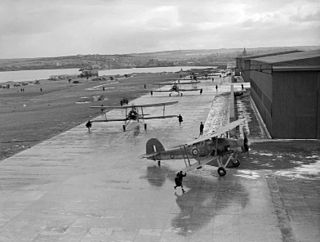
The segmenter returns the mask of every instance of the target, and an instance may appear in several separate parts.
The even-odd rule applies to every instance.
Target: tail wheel
[[[121,127],[123,128],[123,132],[127,131],[126,130],[126,126],[124,125]]]
[[[237,159],[233,159],[232,162],[233,167],[238,167],[240,165],[240,161]]]
[[[221,167],[219,167],[217,171],[220,177],[221,176],[225,176],[226,175],[226,171],[225,168]]]

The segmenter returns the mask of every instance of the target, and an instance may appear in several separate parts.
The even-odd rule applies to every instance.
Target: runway
[[[205,132],[214,129],[227,122],[228,112],[228,94],[219,95],[229,90],[229,86],[220,86],[217,93],[211,82],[205,81],[199,85],[204,89],[202,96],[197,92],[184,93],[183,97],[169,97],[164,93],[143,96],[131,102],[136,104],[172,101],[178,100],[179,104],[166,107],[166,114],[182,114],[184,121],[180,127],[177,119],[155,120],[147,121],[148,127],[146,133],[141,126],[131,125],[127,132],[122,132],[122,122],[94,123],[90,134],[83,123],[78,126],[2,161],[0,165],[0,241],[169,241],[316,241],[319,237],[320,217],[319,150],[317,141],[309,143],[309,149],[300,148],[299,142],[292,153],[285,148],[277,150],[281,145],[254,145],[249,158],[242,161],[241,169],[230,169],[225,177],[218,177],[215,167],[207,167],[188,174],[184,181],[186,193],[173,189],[175,173],[185,166],[182,160],[163,162],[161,168],[151,161],[139,158],[145,153],[145,144],[148,139],[154,137],[159,139],[166,148],[192,140],[199,136],[199,123],[205,121]],[[162,109],[158,107],[145,109],[147,114],[158,115],[162,113]],[[107,113],[109,118],[123,116],[123,111],[113,110]],[[278,163],[277,160],[288,159],[291,161]]]

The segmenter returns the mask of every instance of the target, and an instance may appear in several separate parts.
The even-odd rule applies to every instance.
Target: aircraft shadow
[[[175,193],[177,205],[180,211],[174,217],[171,222],[172,226],[177,233],[183,236],[187,236],[192,234],[211,222],[215,215],[223,213],[225,209],[227,215],[231,211],[227,210],[229,206],[236,207],[236,209],[243,209],[247,204],[249,200],[249,194],[239,180],[239,177],[229,176],[228,179],[196,175],[188,173],[183,182],[186,192],[182,193],[179,187]],[[172,182],[172,188],[174,185],[174,179],[177,172],[164,167],[151,166],[147,168],[146,180],[153,186],[161,187],[167,179]]]

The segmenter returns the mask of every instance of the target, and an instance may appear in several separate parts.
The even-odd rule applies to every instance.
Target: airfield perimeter
[[[167,148],[192,140],[198,136],[200,121],[206,121],[204,132],[224,124],[228,118],[229,86],[220,86],[218,94],[214,89],[212,83],[208,81],[200,84],[204,90],[203,94],[193,93],[185,93],[183,97],[173,97],[169,98],[167,94],[145,95],[133,101],[135,104],[179,100],[178,105],[166,107],[166,114],[182,114],[185,119],[180,128],[177,119],[149,121],[147,134],[135,124],[124,134],[120,123],[94,123],[90,135],[82,124],[2,161],[0,167],[0,241],[317,241],[319,237],[320,201],[319,167],[320,159],[319,141],[266,141],[252,144],[249,157],[243,158],[239,169],[229,169],[226,177],[217,177],[216,168],[206,166],[202,169],[188,174],[184,181],[186,193],[173,189],[175,172],[183,167],[183,161],[164,161],[159,169],[154,162],[139,158],[145,151],[145,142],[152,137],[158,138]],[[249,125],[244,128],[250,131],[249,139],[257,140],[266,137],[249,104],[249,99],[247,95],[237,100],[236,110],[239,117],[246,117]],[[121,111],[112,110],[108,113],[108,117],[123,115]],[[150,115],[158,114],[162,111],[155,107],[147,110]]]

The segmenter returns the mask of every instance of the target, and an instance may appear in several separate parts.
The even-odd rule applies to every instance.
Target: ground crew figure
[[[202,94],[203,90],[204,89],[200,89],[200,96]]]
[[[186,173],[182,174],[184,173],[181,171],[179,171],[176,175],[175,180],[175,184],[174,189],[178,188],[176,187],[181,187],[183,194],[185,191],[183,187],[182,180],[183,182],[183,177],[187,176],[186,175]]]
[[[183,121],[183,116],[182,118],[181,114],[178,115],[179,126],[181,126],[181,124]]]
[[[153,96],[153,91],[150,91],[151,96]]]
[[[244,85],[242,83],[241,86],[242,90],[244,90]]]
[[[89,120],[86,124],[87,129],[88,127],[88,131],[90,134],[91,131],[90,130],[92,126],[92,122]]]
[[[216,85],[215,87],[216,89],[216,93],[218,90],[218,85]]]
[[[41,94],[43,91],[43,89],[41,87],[40,90]]]
[[[249,150],[248,139],[246,133],[244,133],[244,142],[243,140],[244,144],[244,147],[243,145],[244,149],[244,152],[247,152],[248,157],[249,155]]]
[[[203,135],[203,132],[204,126],[202,122],[200,124],[200,135],[198,136]]]

